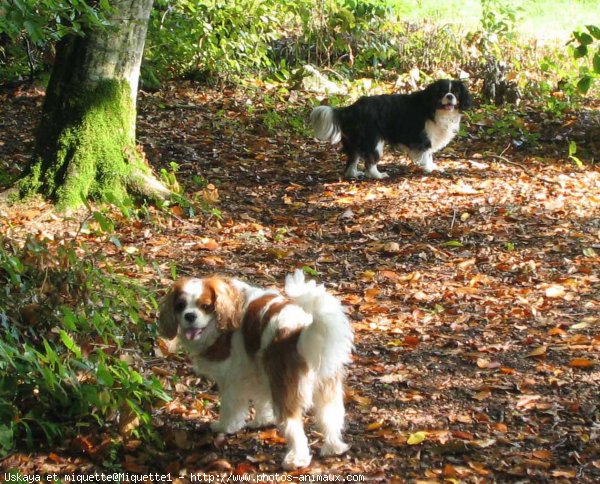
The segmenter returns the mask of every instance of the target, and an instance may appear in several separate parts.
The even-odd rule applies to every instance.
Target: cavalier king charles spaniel
[[[442,171],[433,161],[433,154],[446,146],[459,131],[461,113],[471,107],[471,98],[465,85],[459,80],[438,80],[431,84],[426,89],[408,94],[388,94],[362,97],[349,107],[333,108],[329,106],[318,106],[311,112],[311,123],[317,139],[335,144],[342,141],[342,151],[348,156],[344,175],[348,178],[358,178],[364,174],[357,169],[360,158],[364,161],[367,178],[382,179],[389,175],[378,170],[377,164],[383,153],[384,142],[404,148],[411,160],[428,173],[437,170]]]
[[[339,300],[313,281],[305,281],[303,272],[298,270],[286,278],[285,295],[272,290],[255,287],[237,279],[215,276],[202,279],[182,278],[176,281],[162,302],[159,320],[159,333],[170,340],[176,337],[188,353],[196,371],[216,381],[221,398],[220,417],[212,426],[214,432],[234,433],[246,426],[258,427],[279,423],[287,441],[287,452],[282,464],[286,470],[309,466],[311,456],[303,424],[303,413],[313,406],[317,423],[324,438],[321,456],[344,454],[350,447],[341,439],[345,416],[343,383],[346,365],[350,362],[353,345],[353,334],[349,321]],[[254,408],[255,418],[247,424],[250,402]]]

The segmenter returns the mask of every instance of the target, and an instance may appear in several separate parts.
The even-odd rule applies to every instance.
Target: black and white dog
[[[348,157],[344,175],[348,178],[356,178],[364,174],[357,169],[360,158],[365,162],[366,177],[380,179],[389,176],[378,170],[377,164],[383,152],[384,143],[397,145],[406,150],[411,160],[421,167],[427,173],[437,170],[442,171],[433,161],[433,154],[446,146],[458,132],[462,112],[471,106],[471,98],[467,89],[460,80],[438,80],[431,84],[426,89],[408,94],[390,94],[362,97],[353,104],[342,108],[333,108],[329,106],[317,106],[311,114],[311,123],[317,139],[335,144],[341,141],[343,151]]]

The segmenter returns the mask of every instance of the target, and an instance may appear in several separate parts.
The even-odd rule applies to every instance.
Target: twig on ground
[[[505,157],[501,155],[489,154],[485,156],[492,158],[500,160],[508,164],[516,166],[529,176],[535,179],[537,179],[545,183],[557,185],[563,187],[558,181],[548,179],[544,177],[539,176],[533,173],[524,166],[522,164],[509,160]]]

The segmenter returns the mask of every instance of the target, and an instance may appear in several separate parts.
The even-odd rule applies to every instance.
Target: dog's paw
[[[338,455],[342,455],[350,449],[349,445],[340,440],[341,441],[325,443],[321,448],[320,455],[324,457],[329,456]]]
[[[388,178],[389,176],[387,173],[381,172],[378,169],[377,165],[372,165],[367,168],[367,170],[365,174],[368,178],[372,179],[376,179],[380,180],[381,179]]]
[[[384,172],[379,172],[374,176],[367,176],[372,179],[377,179],[379,180],[389,178],[389,174]]]
[[[286,455],[282,463],[283,470],[291,470],[309,467],[312,457],[307,447],[306,449],[299,451],[289,451]]]
[[[235,422],[223,422],[219,420],[210,424],[211,430],[215,433],[221,433],[232,434],[238,432],[243,427],[243,423]]]
[[[435,163],[430,163],[432,164],[427,164],[423,166],[423,170],[424,172],[429,174],[435,171],[436,172],[443,173],[446,171]]]
[[[356,179],[360,179],[365,177],[365,173],[362,171],[355,169],[349,169],[351,170],[346,170],[344,173],[344,177],[351,180]]]

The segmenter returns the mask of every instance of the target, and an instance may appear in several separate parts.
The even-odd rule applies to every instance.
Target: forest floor
[[[280,93],[270,86],[215,90],[179,82],[155,94],[142,94],[139,101],[138,137],[150,163],[158,170],[177,162],[177,179],[190,197],[210,203],[212,216],[175,205],[170,216],[150,210],[156,217],[118,221],[117,234],[123,246],[93,240],[124,274],[167,289],[171,264],[181,276],[219,272],[266,286],[281,287],[285,275],[297,267],[306,267],[347,305],[357,345],[347,379],[347,439],[353,448],[343,457],[319,459],[320,436],[312,429],[309,438],[315,458],[305,473],[321,473],[378,482],[596,482],[600,480],[600,172],[600,113],[597,101],[555,118],[535,108],[521,107],[513,125],[499,129],[500,121],[514,115],[514,108],[478,110],[465,123],[464,135],[438,154],[437,161],[447,172],[426,175],[390,147],[380,167],[391,175],[383,181],[341,179],[343,162],[336,148],[314,142],[305,124],[313,94],[295,91]],[[182,355],[166,357],[139,355],[141,368],[160,376],[174,400],[154,412],[154,423],[165,443],[164,450],[127,442],[118,461],[129,472],[167,472],[186,484],[191,473],[281,473],[282,439],[275,429],[245,430],[230,436],[212,436],[207,426],[217,415],[218,396],[212,383],[192,375]],[[4,96],[0,161],[15,163],[1,169],[11,171],[27,162],[43,92],[26,91]],[[0,469],[20,468],[25,472],[81,472],[102,468],[101,437],[88,436],[85,444],[11,455],[0,462]],[[84,214],[57,215],[48,204],[0,207],[14,238],[37,232],[52,236],[76,230]],[[566,157],[568,140],[576,141],[581,159],[595,155],[595,163],[579,168]],[[143,272],[130,261],[132,251],[152,264]],[[156,354],[166,353],[164,345],[157,345]]]

